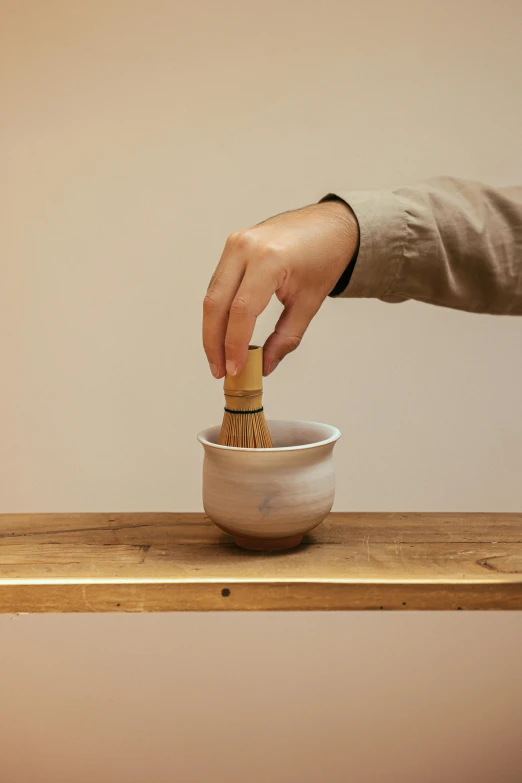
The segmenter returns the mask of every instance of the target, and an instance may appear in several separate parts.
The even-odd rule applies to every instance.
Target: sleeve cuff
[[[350,206],[355,215],[359,225],[359,245],[358,252],[332,292],[332,296],[368,298],[377,298],[391,301],[395,299],[393,291],[394,284],[400,272],[407,230],[406,213],[399,196],[392,191],[341,191],[327,196],[321,201],[340,199]],[[398,301],[403,297],[396,297]],[[350,265],[352,269],[348,272]]]

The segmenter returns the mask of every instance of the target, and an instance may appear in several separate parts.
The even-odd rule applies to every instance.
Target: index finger
[[[204,349],[213,375],[218,379],[225,374],[225,355],[224,344],[230,307],[240,285],[246,265],[241,256],[231,248],[228,242],[217,268],[210,282],[203,304],[203,319],[202,332]]]

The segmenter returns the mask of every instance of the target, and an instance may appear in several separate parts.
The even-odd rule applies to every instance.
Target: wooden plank
[[[0,515],[0,612],[233,610],[432,609],[522,609],[522,514],[333,514],[294,551],[282,553],[242,552],[202,514],[135,513],[131,514],[72,514]]]

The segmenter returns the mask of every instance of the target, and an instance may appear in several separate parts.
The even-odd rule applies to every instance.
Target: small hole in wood
[[[462,608],[463,607],[459,606],[458,605],[457,610],[462,610]]]
[[[223,588],[225,589],[222,589],[221,593],[223,597],[227,597],[230,596],[230,590],[227,588]]]
[[[115,605],[119,608],[121,604],[119,603],[118,603]]]
[[[402,606],[406,606],[407,605],[406,602],[402,602]]]
[[[379,607],[381,611],[382,610],[385,608],[382,606]]]

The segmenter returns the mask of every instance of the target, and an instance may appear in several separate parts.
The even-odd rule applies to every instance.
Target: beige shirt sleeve
[[[522,315],[522,187],[494,188],[482,184],[445,177],[440,177],[412,186],[385,191],[336,192],[354,211],[360,227],[360,246],[355,268],[342,297],[370,297],[392,302],[413,300],[480,313]]]

